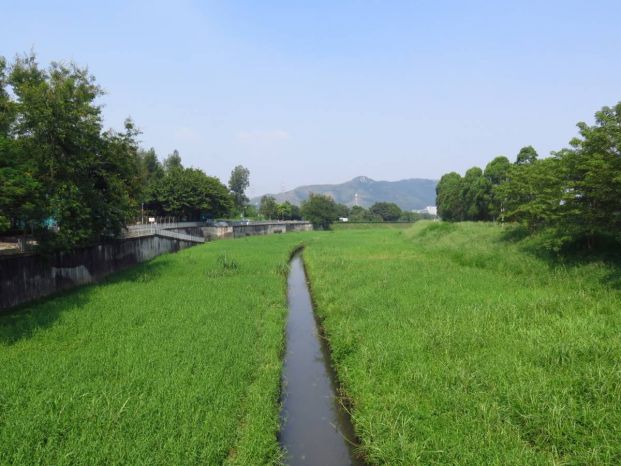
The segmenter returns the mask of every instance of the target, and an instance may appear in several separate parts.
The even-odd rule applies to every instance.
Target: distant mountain
[[[308,198],[309,193],[326,194],[331,196],[336,202],[351,206],[355,204],[356,193],[359,206],[368,207],[377,202],[394,202],[403,210],[416,210],[435,205],[435,188],[438,181],[426,179],[406,179],[398,181],[376,181],[364,176],[360,176],[341,184],[333,184],[301,186],[292,190],[277,194],[271,194],[280,203],[287,201],[297,205]],[[251,199],[252,204],[259,204],[261,196]]]

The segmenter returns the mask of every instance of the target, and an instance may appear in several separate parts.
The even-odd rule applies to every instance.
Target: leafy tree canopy
[[[377,202],[370,207],[369,210],[371,214],[378,216],[384,221],[398,221],[402,213],[401,209],[395,203],[385,202]]]
[[[331,224],[339,219],[336,204],[332,198],[326,195],[310,193],[308,199],[303,202],[301,208],[302,216],[313,224],[314,228],[327,230],[330,229]]]
[[[519,152],[516,158],[516,164],[519,165],[532,164],[538,157],[536,150],[531,146],[524,146]]]
[[[261,198],[259,208],[259,213],[263,216],[268,219],[276,219],[278,216],[278,204],[273,196],[266,195]]]

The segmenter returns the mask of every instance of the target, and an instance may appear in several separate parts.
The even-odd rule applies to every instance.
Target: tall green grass
[[[168,464],[261,464],[278,462],[281,454],[277,441],[279,386],[286,310],[285,275],[290,251],[299,243],[301,235],[295,233],[212,243],[164,256],[119,274],[101,285],[85,287],[0,318],[0,464]]]
[[[524,242],[507,241],[508,231],[492,225],[421,222],[407,230],[374,229],[341,231],[313,237],[304,253],[318,313],[323,321],[338,376],[353,405],[353,419],[369,462],[376,464],[621,464],[621,293],[610,284],[617,271],[604,264],[570,265],[548,262],[524,251]]]

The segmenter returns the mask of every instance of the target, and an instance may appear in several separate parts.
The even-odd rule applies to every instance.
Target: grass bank
[[[413,223],[409,222],[379,222],[375,223],[369,222],[339,222],[332,225],[332,229],[336,231],[349,230],[357,230],[380,229],[406,229],[412,227]]]
[[[0,464],[219,464],[223,463],[258,464],[277,462],[281,454],[276,438],[279,427],[278,402],[286,310],[285,275],[290,252],[300,241],[303,235],[294,233],[211,243],[164,256],[116,275],[103,284],[85,287],[0,318]]]
[[[354,404],[353,418],[369,461],[379,464],[620,464],[621,456],[621,294],[609,284],[616,271],[601,263],[565,266],[548,262],[524,251],[524,243],[505,241],[506,230],[487,224],[452,224],[421,222],[409,229],[360,229],[317,235],[310,241],[304,255],[317,307],[332,349],[332,354],[341,383]]]

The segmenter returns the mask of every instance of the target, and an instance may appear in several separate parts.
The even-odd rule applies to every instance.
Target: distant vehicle
[[[214,226],[219,227],[227,227],[230,225],[227,222],[223,221],[217,221]]]

